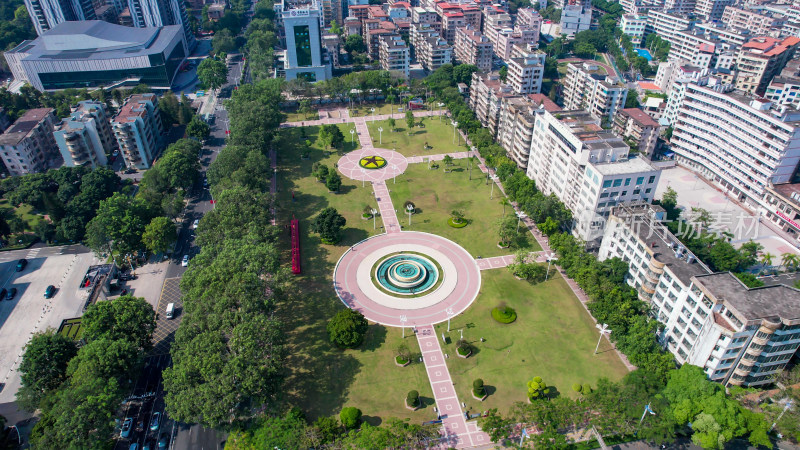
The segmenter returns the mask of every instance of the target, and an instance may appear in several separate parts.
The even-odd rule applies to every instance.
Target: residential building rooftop
[[[748,321],[764,319],[774,322],[795,322],[800,323],[800,290],[784,285],[763,286],[756,288],[749,288],[740,281],[736,276],[729,272],[694,276],[696,283],[705,288],[719,300],[728,303],[738,312],[745,316]]]
[[[0,136],[0,145],[16,145],[29,135],[29,133],[54,109],[50,108],[39,108],[29,110],[24,114],[10,127]]]

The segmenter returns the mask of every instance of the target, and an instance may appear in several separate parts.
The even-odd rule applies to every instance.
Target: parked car
[[[192,229],[197,229],[199,224],[199,219],[195,219],[193,222],[192,227]]]
[[[10,288],[7,295],[6,296],[6,300],[13,300],[16,295],[17,291],[17,288],[11,287],[13,288]]]
[[[163,433],[159,439],[158,442],[158,448],[161,449],[167,448],[169,443],[169,436],[165,433]]]
[[[188,267],[189,259],[189,255],[187,254],[186,256],[185,254],[182,260],[181,265],[184,267]]]
[[[124,172],[126,174],[132,174],[137,172],[137,169],[132,167],[128,167]]]
[[[161,413],[159,412],[155,412],[152,417],[150,425],[150,430],[153,431],[157,431],[160,425],[160,421]]]
[[[7,293],[7,289],[6,288],[2,288],[0,291],[0,300],[1,300],[6,297]]]
[[[54,295],[56,291],[56,289],[53,285],[49,285],[46,289],[44,295],[45,298],[48,299],[52,298]]]
[[[129,448],[129,450],[137,450],[139,449],[138,444],[139,443],[132,443]]]
[[[123,423],[122,426],[121,430],[120,435],[122,438],[126,438],[130,437],[131,432],[133,425],[133,419],[131,418],[126,418]]]
[[[28,262],[25,258],[18,260],[16,267],[16,271],[19,272],[23,271],[27,265]]]

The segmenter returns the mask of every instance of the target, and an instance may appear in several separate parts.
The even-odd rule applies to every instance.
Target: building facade
[[[284,61],[285,79],[290,80],[300,77],[312,82],[326,80],[331,77],[331,65],[325,61],[322,50],[320,28],[321,12],[313,7],[317,6],[313,4],[308,9],[283,9],[281,13],[285,36],[286,46]]]
[[[616,111],[624,107],[628,92],[627,87],[611,74],[606,74],[604,69],[590,62],[579,63],[568,63],[567,72],[563,90],[564,94],[564,107],[569,110],[584,109],[597,118],[612,123]]]
[[[4,164],[9,173],[13,176],[46,171],[50,166],[61,164],[58,158],[58,151],[53,136],[53,132],[56,120],[52,108],[30,109],[0,136],[0,153]]]
[[[506,61],[508,65],[507,82],[515,93],[522,94],[536,94],[540,93],[544,74],[544,67],[546,54],[538,49],[537,45],[528,44],[524,45],[515,45],[512,49],[510,58]]]
[[[187,12],[183,0],[127,0],[128,7],[133,25],[138,28],[161,27],[172,25],[180,26],[184,35],[184,40],[188,49],[187,54],[195,47],[196,43],[194,33],[192,33]]]
[[[97,19],[93,4],[91,0],[25,0],[25,6],[32,21],[37,34],[40,35],[49,30],[66,21],[74,21],[93,20]]]
[[[81,166],[93,168],[101,167],[107,165],[107,156],[118,146],[110,125],[110,118],[104,103],[92,101],[82,101],[69,117],[62,120],[55,128],[53,135],[65,164],[70,167]]]
[[[771,183],[777,184],[789,182],[795,172],[800,161],[800,112],[792,108],[775,108],[766,100],[730,92],[719,86],[700,86],[694,83],[687,83],[678,113],[671,142],[679,164],[686,166],[699,173],[737,200],[745,203],[754,209],[764,205],[765,188]]]
[[[465,27],[457,30],[455,43],[454,54],[455,58],[461,63],[475,65],[481,73],[491,71],[493,55],[493,50],[491,41],[479,31],[475,30],[470,27]]]
[[[379,45],[379,58],[382,69],[400,74],[406,79],[408,79],[410,62],[410,51],[405,42],[399,34],[394,34],[381,37]]]
[[[638,151],[644,155],[652,156],[655,150],[660,131],[660,126],[652,117],[642,110],[638,108],[626,108],[620,110],[617,114],[614,123],[614,131],[628,141],[631,148]]]
[[[161,150],[163,129],[158,106],[158,97],[153,94],[137,94],[127,98],[124,104],[112,121],[112,128],[119,148],[125,161],[127,168],[148,169]]]
[[[632,14],[624,14],[620,21],[620,28],[623,34],[628,35],[631,39],[631,43],[635,46],[641,45],[647,23],[647,16],[640,16]]]
[[[794,37],[779,39],[767,37],[758,37],[747,42],[738,53],[736,61],[736,67],[738,71],[736,78],[736,88],[744,92],[753,92],[759,95],[763,95],[768,85],[772,80],[785,66],[788,61],[793,57],[800,42],[800,38]]]

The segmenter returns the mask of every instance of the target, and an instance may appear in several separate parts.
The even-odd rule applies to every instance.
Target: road
[[[199,251],[194,240],[195,236],[193,223],[213,208],[211,192],[203,186],[205,172],[214,161],[225,144],[225,139],[228,122],[227,111],[220,105],[214,105],[216,119],[211,126],[211,135],[204,145],[200,158],[202,175],[189,194],[189,202],[183,214],[173,257],[166,269],[166,276],[157,307],[157,323],[154,335],[154,347],[135,385],[133,396],[145,396],[145,398],[135,398],[128,402],[123,410],[126,418],[131,417],[138,428],[132,434],[132,439],[118,439],[115,450],[127,450],[131,443],[137,442],[140,448],[147,442],[152,444],[164,434],[170,437],[170,449],[216,449],[222,447],[223,438],[214,430],[195,425],[178,424],[164,415],[163,386],[161,382],[161,371],[171,364],[169,350],[182,317],[182,306],[179,282],[187,268],[182,266],[181,261],[184,255],[189,255],[190,261]],[[241,76],[243,62],[239,61],[230,67],[228,81],[221,91],[230,94]],[[151,431],[147,425],[157,411],[163,416],[158,431]],[[169,321],[165,316],[166,305],[175,303],[176,316]],[[225,98],[224,93],[216,98]]]

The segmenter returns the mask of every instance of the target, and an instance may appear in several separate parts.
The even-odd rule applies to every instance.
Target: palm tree
[[[761,273],[765,270],[767,266],[771,266],[773,261],[774,255],[773,255],[768,252],[764,252],[761,256],[762,268]]]
[[[781,255],[782,264],[788,271],[790,267],[794,270],[800,262],[800,256],[794,253],[787,252]]]
[[[510,206],[511,204],[507,197],[503,197],[499,202],[503,207],[503,216],[505,216],[505,210],[506,206]]]

